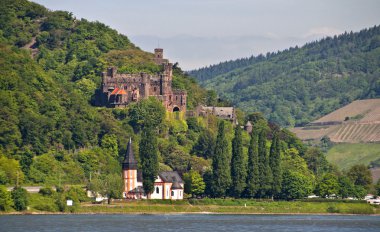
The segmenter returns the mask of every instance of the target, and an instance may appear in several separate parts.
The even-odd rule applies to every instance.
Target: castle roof
[[[128,169],[133,169],[137,170],[137,162],[134,157],[132,146],[131,137],[127,146],[127,149],[125,157],[123,162],[122,165],[123,170]]]

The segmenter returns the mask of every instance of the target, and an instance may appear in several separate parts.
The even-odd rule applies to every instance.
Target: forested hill
[[[230,101],[235,105],[247,111],[262,111],[269,120],[285,126],[303,125],[335,110],[357,99],[376,98],[380,97],[380,26],[376,26],[355,33],[351,32],[309,43],[301,47],[290,48],[280,52],[263,55],[226,62],[189,72],[189,74],[197,78],[205,88],[216,90],[221,97]]]

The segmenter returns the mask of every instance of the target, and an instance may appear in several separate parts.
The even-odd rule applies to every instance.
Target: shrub
[[[50,196],[54,193],[53,192],[52,188],[48,187],[44,187],[46,188],[42,188],[39,190],[39,194],[43,195],[44,196]]]
[[[16,187],[12,190],[11,195],[14,202],[14,208],[18,211],[26,210],[29,202],[28,195],[27,191],[24,189],[20,187]]]

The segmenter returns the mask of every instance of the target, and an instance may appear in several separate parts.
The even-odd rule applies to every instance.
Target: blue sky
[[[165,56],[173,62],[179,62],[181,67],[186,70],[197,68],[224,61],[273,51],[282,50],[291,46],[299,45],[321,38],[349,31],[357,31],[380,24],[380,0],[232,0],[87,0],[32,0],[52,10],[65,10],[71,12],[78,18],[85,18],[92,21],[100,21],[126,35],[138,46],[144,50],[151,51],[158,45],[165,49]]]

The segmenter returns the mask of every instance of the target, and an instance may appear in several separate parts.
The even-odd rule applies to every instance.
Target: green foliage
[[[272,195],[277,196],[281,192],[282,176],[281,158],[280,143],[277,132],[275,133],[273,137],[270,149],[269,158],[269,165],[272,172],[273,178],[272,187],[271,191]]]
[[[193,196],[191,197],[199,196],[203,194],[205,190],[205,181],[204,183],[202,176],[196,171],[192,170],[189,172],[184,174],[184,178],[185,186],[184,184],[185,190],[184,188],[185,193],[190,194]]]
[[[53,189],[50,187],[43,187],[45,188],[40,188],[39,193],[40,194],[43,196],[52,196],[53,194]]]
[[[349,178],[345,176],[342,176],[338,178],[339,186],[339,191],[338,195],[343,199],[349,197],[355,196],[356,193],[354,184],[353,183]]]
[[[214,136],[210,130],[204,129],[199,136],[197,141],[193,147],[191,153],[195,154],[200,157],[206,158],[212,158],[213,156],[214,151],[215,147],[215,141]]]
[[[298,172],[293,171],[284,169],[282,180],[282,189],[281,194],[283,199],[287,199],[289,200],[294,199],[298,199],[303,198],[307,196],[311,193],[313,188],[312,183],[308,176],[306,176]]]
[[[329,173],[324,175],[323,175],[322,179],[318,182],[315,190],[316,194],[323,198],[335,195],[337,196],[339,192],[339,185],[338,178],[334,175]]]
[[[13,205],[13,201],[11,195],[11,194],[4,185],[0,185],[0,211],[7,211],[11,210],[11,209]]]
[[[14,203],[14,207],[17,211],[21,211],[26,210],[29,203],[29,198],[28,193],[24,188],[18,187],[16,187],[12,190],[11,195],[12,198]]]
[[[353,166],[348,170],[347,175],[355,185],[358,185],[368,189],[372,183],[372,176],[370,171],[365,165],[361,165],[359,164]]]
[[[212,175],[211,188],[211,192],[214,197],[226,197],[226,192],[230,186],[231,182],[230,169],[230,161],[228,153],[228,142],[225,136],[225,125],[224,121],[220,121],[218,131],[215,148],[214,155],[212,159]]]
[[[251,137],[248,150],[248,157],[247,178],[247,182],[246,195],[251,198],[255,196],[258,190],[259,186],[259,179],[258,158],[258,135],[257,130],[254,130],[251,135]]]
[[[378,78],[380,71],[380,51],[378,45],[380,26],[375,26],[355,33],[351,32],[332,37],[327,37],[318,41],[308,43],[301,47],[290,48],[283,51],[225,62],[189,72],[189,74],[197,78],[204,87],[216,90],[220,97],[230,101],[235,105],[247,112],[261,111],[265,114],[266,118],[283,126],[303,125],[339,108],[354,100],[364,98],[378,98],[380,91]]]
[[[269,165],[269,159],[266,144],[266,130],[260,130],[258,140],[258,159],[259,181],[259,189],[257,193],[259,197],[265,197],[270,195],[270,192],[272,187],[273,179],[272,172]]]
[[[0,181],[4,184],[9,184],[16,185],[17,183],[20,184],[22,183],[24,179],[24,175],[21,169],[18,161],[14,159],[9,159],[4,156],[0,156],[0,170],[1,174],[0,177]]]
[[[325,154],[324,154],[317,148],[309,148],[306,153],[304,157],[304,158],[307,163],[309,169],[313,172],[315,176],[320,177],[325,173],[330,171],[331,170],[331,166],[330,165],[326,159]]]
[[[236,126],[235,129],[235,136],[233,140],[232,141],[232,148],[231,171],[231,176],[232,180],[231,187],[230,192],[231,190],[231,196],[238,198],[241,196],[246,186],[247,169],[246,165],[246,161],[243,153],[242,132],[240,126]]]
[[[140,149],[139,150],[139,155],[141,164],[143,181],[143,186],[145,191],[149,196],[154,190],[154,182],[158,174],[158,156],[157,137],[153,128],[147,126],[144,127],[139,145]]]
[[[105,175],[95,176],[92,180],[90,184],[90,189],[94,194],[99,193],[100,195],[108,197],[108,202],[110,205],[111,199],[115,198],[117,199],[122,197],[123,187],[123,181],[121,176],[120,173],[112,173]],[[71,193],[73,197],[79,201],[83,201],[87,199],[87,198],[83,189],[82,189],[76,188],[78,189],[73,189]]]
[[[163,121],[165,116],[165,109],[163,105],[157,99],[153,97],[149,97],[148,99],[139,101],[139,102],[131,106],[129,110],[130,123],[135,129],[139,130],[144,127],[150,127],[155,128],[160,125]]]

